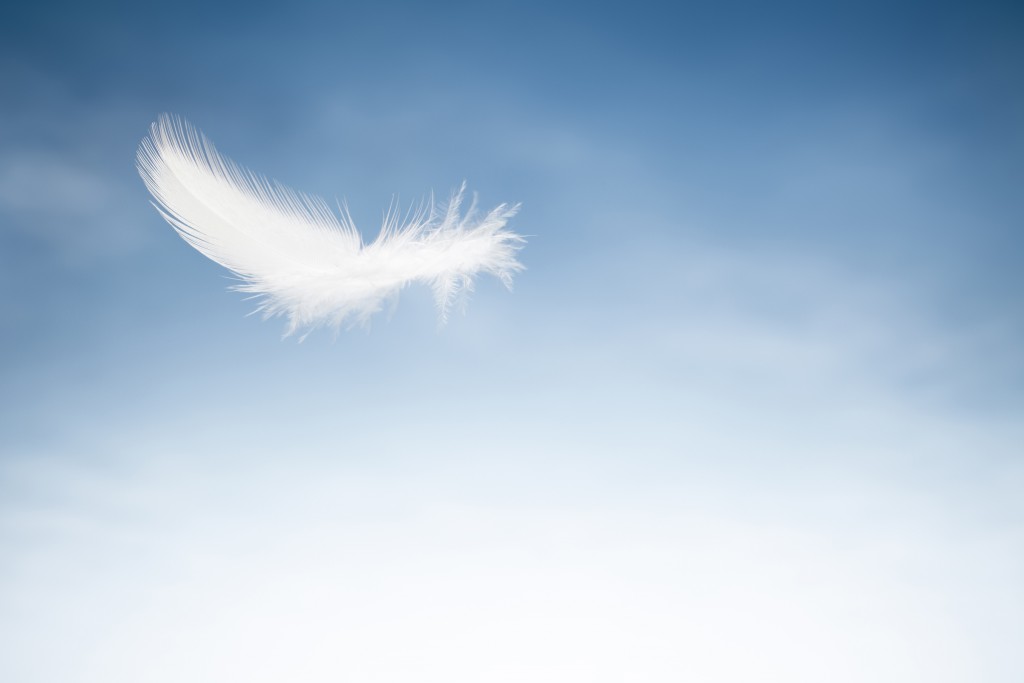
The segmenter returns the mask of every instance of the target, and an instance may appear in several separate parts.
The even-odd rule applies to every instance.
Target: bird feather
[[[465,184],[442,206],[432,200],[402,218],[394,207],[387,212],[378,239],[365,244],[346,209],[335,213],[322,198],[298,192],[249,171],[220,155],[204,136],[184,120],[164,114],[153,125],[138,151],[138,168],[158,210],[188,244],[241,278],[236,289],[254,294],[265,317],[286,316],[286,336],[300,330],[365,323],[409,283],[423,283],[432,287],[442,323],[456,299],[472,291],[474,279],[480,272],[494,275],[511,288],[512,276],[524,268],[516,258],[524,239],[505,227],[519,207],[503,203],[485,214],[477,212],[475,199],[467,211],[462,212]]]

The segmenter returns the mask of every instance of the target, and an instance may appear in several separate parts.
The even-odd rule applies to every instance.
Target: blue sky
[[[288,5],[18,6],[0,24],[0,406],[0,679],[15,681],[472,681],[1021,680],[1024,615],[1022,359],[1022,36],[1020,11],[1008,3],[344,4],[296,2]],[[366,238],[373,238],[384,207],[469,183],[484,203],[523,202],[512,227],[529,237],[514,293],[484,280],[465,313],[438,329],[429,291],[407,290],[393,317],[345,334],[281,340],[282,321],[261,322],[220,269],[187,246],[157,215],[133,166],[136,147],[160,112],[185,115],[235,161],[299,189],[346,201]]]

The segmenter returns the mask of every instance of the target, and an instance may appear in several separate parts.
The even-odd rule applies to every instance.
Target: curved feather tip
[[[490,273],[511,287],[512,275],[524,268],[515,257],[525,240],[505,227],[519,206],[502,204],[485,214],[476,212],[475,201],[464,214],[461,208],[465,185],[442,207],[433,202],[401,221],[396,212],[389,210],[377,240],[366,245],[347,213],[337,214],[319,197],[299,193],[257,175],[220,156],[211,143],[185,121],[164,114],[154,124],[138,150],[138,169],[161,214],[191,246],[239,276],[243,283],[235,288],[258,296],[264,317],[287,316],[287,336],[299,329],[365,323],[405,286],[416,281],[432,286],[443,323],[454,301],[470,292],[477,274]]]

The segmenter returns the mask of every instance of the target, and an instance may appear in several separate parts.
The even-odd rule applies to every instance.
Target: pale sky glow
[[[301,2],[280,6],[18,7],[0,25],[0,93],[0,155],[0,679],[5,683],[478,683],[1017,682],[1024,679],[1024,429],[1021,217],[1020,14],[1011,6],[901,3],[627,5]],[[395,198],[403,205],[468,182],[484,205],[523,202],[509,227],[528,238],[513,293],[483,277],[467,309],[439,330],[430,288],[404,289],[397,312],[355,332],[282,340],[281,322],[262,322],[222,270],[187,246],[157,215],[133,166],[138,144],[161,111],[185,115],[235,161],[347,206],[365,230]]]
[[[718,453],[740,475],[728,477],[675,464],[671,481],[650,482],[651,470],[665,463],[615,461],[608,452],[516,456],[526,450],[520,438],[481,459],[442,431],[426,435],[455,455],[375,453],[377,464],[353,468],[304,457],[283,462],[251,450],[240,472],[172,452],[152,457],[144,469],[123,458],[125,471],[100,482],[79,472],[29,467],[6,475],[29,493],[59,480],[58,507],[37,502],[8,517],[6,537],[21,559],[4,581],[19,588],[5,597],[5,619],[21,626],[4,634],[16,653],[18,680],[296,680],[601,680],[676,680],[680,674],[706,680],[745,680],[767,670],[780,680],[899,680],[921,676],[951,682],[1012,663],[1003,634],[1021,628],[1016,583],[1022,566],[1012,528],[976,534],[977,525],[992,523],[957,510],[956,490],[937,496],[926,484],[887,483],[846,472],[803,472],[765,488],[731,453]],[[64,642],[65,659],[42,658],[52,641]],[[676,437],[686,446],[700,438]]]

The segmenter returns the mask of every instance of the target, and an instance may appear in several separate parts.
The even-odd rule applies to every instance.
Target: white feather
[[[209,258],[234,272],[244,281],[237,289],[258,295],[264,316],[286,315],[288,320],[287,334],[322,325],[338,327],[345,323],[364,323],[406,285],[417,281],[432,286],[443,322],[456,296],[471,291],[475,275],[490,272],[510,287],[512,275],[523,268],[515,256],[524,239],[504,227],[519,207],[502,204],[483,216],[476,213],[474,203],[464,215],[460,211],[465,184],[443,208],[432,202],[401,223],[395,210],[389,211],[377,240],[364,244],[348,213],[335,214],[321,198],[296,192],[256,175],[219,155],[211,143],[185,121],[165,115],[156,120],[138,152],[138,168],[162,215],[187,242]]]

